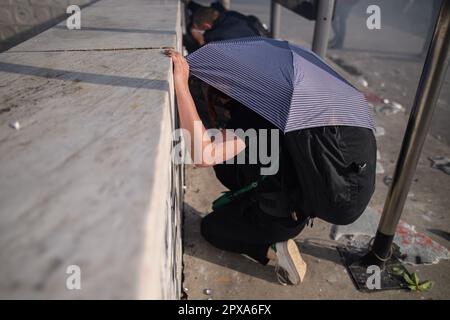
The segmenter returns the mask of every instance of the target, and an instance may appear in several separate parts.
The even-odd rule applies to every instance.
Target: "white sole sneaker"
[[[307,266],[304,260],[303,260],[296,244],[291,238],[290,240],[283,242],[276,243],[277,265],[284,271],[285,275],[281,274],[277,268],[277,275],[279,280],[281,284],[287,284],[283,278],[287,278],[291,284],[296,285],[302,282],[306,274]]]

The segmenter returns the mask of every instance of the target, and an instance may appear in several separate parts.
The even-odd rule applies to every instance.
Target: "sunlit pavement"
[[[450,260],[444,260],[432,265],[406,265],[410,271],[417,271],[421,280],[433,280],[434,286],[429,293],[415,293],[401,290],[363,293],[357,291],[345,269],[335,248],[338,243],[330,238],[331,225],[319,221],[315,222],[313,228],[306,228],[296,240],[308,266],[305,282],[295,287],[279,286],[272,266],[262,267],[240,255],[224,252],[209,245],[199,234],[199,224],[201,217],[211,211],[211,202],[224,190],[210,169],[195,169],[189,166],[186,171],[186,192],[184,216],[184,286],[188,299],[405,299],[448,299],[450,295]],[[417,36],[418,31],[400,28],[394,23],[386,24],[384,32],[391,36],[388,40],[381,34],[372,35],[366,30],[358,31],[358,26],[365,22],[362,15],[355,14],[349,18],[348,37],[342,50],[329,50],[330,56],[346,70],[345,75],[357,84],[367,83],[367,90],[379,100],[387,99],[403,106],[406,110],[394,114],[374,113],[376,124],[384,129],[385,134],[377,138],[380,155],[379,162],[385,172],[377,175],[377,187],[369,207],[381,213],[388,188],[385,182],[393,174],[397,157],[408,118],[408,113],[413,101],[424,58],[418,55],[423,44],[423,36]],[[426,141],[402,217],[405,222],[446,248],[450,247],[450,218],[447,211],[450,206],[450,176],[441,171],[431,167],[430,157],[440,155],[450,157],[449,141],[450,131],[447,126],[449,119],[450,84],[447,75],[436,110],[431,132]],[[283,9],[282,36],[297,43],[308,44],[312,36],[313,24]],[[232,8],[246,13],[259,15],[264,22],[268,22],[268,1],[237,1],[232,1]],[[357,13],[363,10],[367,1],[361,1],[355,8]],[[210,289],[210,295],[205,294],[205,289]],[[391,13],[387,17],[396,17]],[[405,21],[404,16],[398,21]]]

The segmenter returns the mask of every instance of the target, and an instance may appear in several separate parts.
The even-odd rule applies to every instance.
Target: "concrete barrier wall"
[[[177,127],[170,59],[161,54],[163,47],[181,48],[180,10],[178,0],[102,0],[82,10],[82,30],[67,30],[64,22],[0,54],[0,298],[57,298],[70,299],[151,298],[175,299],[180,297],[181,267],[181,231],[182,167],[173,165],[170,157],[174,144],[171,139],[173,129]],[[82,289],[76,289],[79,278]]]
[[[25,40],[31,36],[36,34],[65,17],[67,7],[72,4],[82,6],[95,2],[97,0],[0,0],[0,52],[8,48]]]

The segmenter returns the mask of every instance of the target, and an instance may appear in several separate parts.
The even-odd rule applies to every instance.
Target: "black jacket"
[[[258,36],[261,34],[248,17],[235,11],[229,11],[224,8],[220,2],[213,2],[210,6],[219,12],[220,16],[215,22],[212,29],[205,32],[204,37],[206,42],[225,40],[244,37]],[[188,20],[186,33],[183,37],[183,42],[188,52],[192,53],[200,47],[196,41],[191,37],[190,30],[192,26],[192,17],[199,8],[206,7],[191,0],[187,6],[188,14]]]
[[[247,16],[235,11],[225,11],[221,12],[218,18],[214,23],[212,28],[204,33],[204,38],[206,43],[214,41],[226,40],[246,37],[259,36],[258,32],[251,26],[248,20]]]

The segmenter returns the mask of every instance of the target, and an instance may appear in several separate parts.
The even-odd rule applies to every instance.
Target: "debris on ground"
[[[376,174],[384,174],[385,172],[384,168],[381,163],[377,161],[376,166]]]
[[[385,129],[383,127],[379,126],[378,126],[376,127],[375,128],[375,137],[377,137],[384,136],[385,134]]]
[[[9,126],[14,129],[17,130],[21,129],[20,128],[20,123],[17,121],[15,121],[11,123],[10,122]]]
[[[433,157],[430,157],[429,160],[432,161],[431,166],[433,168],[438,169],[449,175],[450,175],[450,159],[446,157],[442,156],[437,156]]]
[[[361,85],[366,88],[368,87],[368,83],[366,79],[364,77],[360,76],[357,78],[357,82]]]
[[[392,182],[393,178],[390,176],[385,176],[383,179],[383,181],[385,185],[390,186]]]
[[[393,177],[388,175],[383,178],[383,181],[386,186],[390,186],[392,184],[393,178]],[[418,182],[419,180],[418,178],[414,178],[413,181],[414,182]]]
[[[423,264],[428,265],[437,263],[441,260],[450,259],[450,251],[445,247],[436,242],[426,235],[415,230],[415,226],[409,224],[400,219],[393,242],[398,246],[401,254],[399,258],[405,263],[413,265]],[[336,240],[343,239],[346,246],[365,249],[368,248],[373,237],[376,233],[379,221],[381,217],[380,213],[372,208],[368,207],[359,219],[353,224],[345,226],[333,226],[331,232],[331,239]]]
[[[376,170],[376,174],[384,174],[385,171],[383,166],[382,165],[378,160],[382,159],[381,158],[381,155],[379,151],[377,149],[377,155]]]
[[[380,113],[386,115],[397,114],[395,113],[401,112],[405,112],[405,108],[399,103],[390,100],[386,98],[385,98],[380,101],[383,103],[374,106],[374,109],[376,113]]]
[[[438,214],[433,211],[429,210],[422,215],[422,217],[423,219],[428,221],[430,222],[434,220],[438,220],[443,219],[443,215],[442,214]]]
[[[428,215],[424,214],[423,213],[422,218],[428,222],[432,222],[432,220]]]
[[[364,92],[364,95],[368,103],[371,108],[374,108],[374,106],[379,104],[382,103],[381,100],[381,98],[375,93],[368,91],[370,92]]]
[[[393,272],[397,275],[401,277],[411,291],[424,292],[428,291],[432,288],[433,284],[432,282],[428,280],[421,282],[416,272],[410,273],[404,266],[400,265],[393,267]]]
[[[204,291],[203,291],[205,295],[211,295],[212,294],[212,290],[210,289],[204,289]]]

